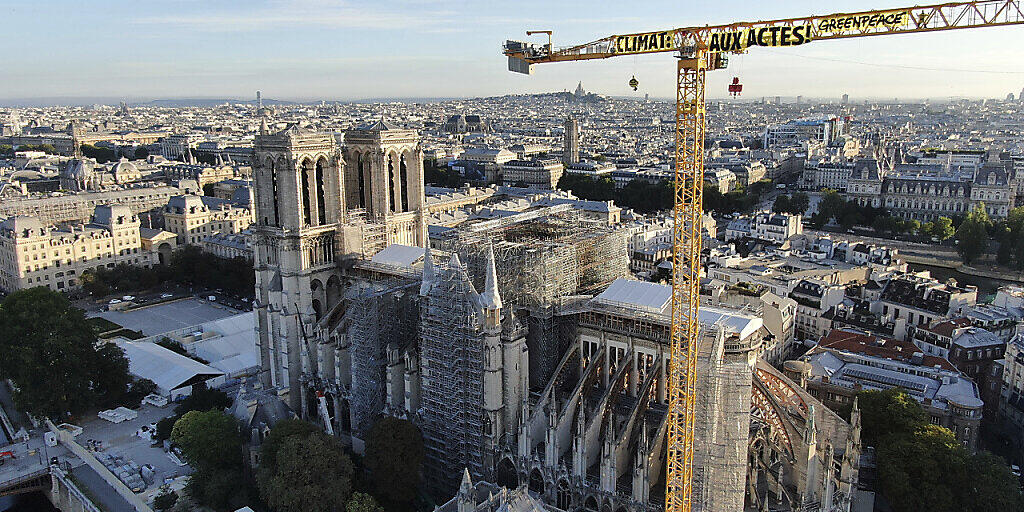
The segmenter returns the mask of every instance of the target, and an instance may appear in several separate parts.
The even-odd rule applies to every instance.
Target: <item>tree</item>
[[[778,213],[786,213],[790,212],[792,208],[792,204],[789,196],[785,195],[779,195],[775,200],[772,207],[772,211]]]
[[[135,147],[134,154],[134,159],[145,159],[150,155],[149,149],[145,146],[140,145]]]
[[[285,438],[278,447],[274,465],[262,461],[258,477],[260,495],[267,504],[278,512],[330,512],[344,509],[351,492],[353,469],[352,463],[337,440],[317,430],[305,435],[292,435]]]
[[[158,495],[154,498],[153,505],[156,510],[163,511],[167,510],[174,506],[178,499],[178,495],[172,491],[164,492]]]
[[[773,184],[768,181],[758,181],[753,183],[748,187],[749,193],[759,199],[765,194],[774,188]]]
[[[820,229],[828,222],[828,218],[823,214],[819,212],[817,212],[808,219],[808,221],[811,227],[815,229]]]
[[[211,197],[214,196],[214,184],[212,183],[207,183],[202,187],[203,193],[203,195]]]
[[[931,235],[937,238],[941,241],[944,241],[954,236],[955,232],[952,219],[948,217],[939,217],[933,225]]]
[[[963,469],[963,449],[949,430],[935,425],[927,425],[912,434],[900,433],[877,447],[878,479],[886,497],[895,511],[911,511],[952,512],[964,509],[956,506],[955,489],[951,484],[962,479],[960,473]]]
[[[858,393],[857,398],[860,406],[862,417],[862,436],[864,444],[874,446],[882,439],[895,434],[909,434],[914,432],[925,425],[927,421],[925,412],[915,400],[898,387],[882,391],[865,391]]]
[[[18,146],[17,151],[40,151],[49,154],[54,155],[58,154],[58,153],[54,146],[50,144],[24,144]],[[13,156],[14,151],[12,148],[11,153]]]
[[[804,215],[810,206],[810,199],[807,193],[801,192],[796,192],[790,196],[791,212],[797,214]]]
[[[82,144],[80,147],[83,156],[95,159],[99,163],[106,163],[114,161],[118,159],[117,151],[111,148],[99,146],[95,146],[90,144]]]
[[[16,385],[14,399],[18,408],[35,416],[61,421],[69,415],[77,415],[96,405],[115,403],[124,398],[132,381],[123,351],[117,345],[99,342],[91,325],[85,321],[84,311],[71,306],[64,295],[41,286],[18,291],[8,296],[0,305],[0,354],[4,355],[0,368],[0,378],[11,379]]]
[[[355,492],[346,504],[345,512],[384,512],[384,510],[373,497],[367,494],[359,492]]]
[[[1001,265],[1012,266],[1019,270],[1024,270],[1024,206],[1010,210],[1006,220],[1000,223],[995,230],[995,237],[999,243],[999,248],[997,252],[997,260]]]
[[[157,422],[156,431],[156,438],[161,441],[171,438],[173,426],[182,416],[192,411],[222,411],[231,405],[232,401],[230,397],[222,391],[208,388],[205,383],[201,382],[193,385],[193,390],[191,394],[179,403],[175,409],[174,414]]]
[[[1024,510],[1024,501],[1020,493],[1017,479],[1011,472],[1004,460],[987,452],[980,452],[967,459],[964,474],[967,478],[957,488],[963,493],[959,500],[963,507],[962,510],[970,512],[989,512],[997,510]]]
[[[965,264],[969,264],[979,257],[986,251],[988,244],[988,229],[990,221],[983,203],[979,203],[961,224],[955,235],[958,242],[957,250]]]
[[[281,447],[285,441],[293,437],[307,437],[319,431],[318,427],[306,421],[298,419],[290,419],[277,422],[263,441],[261,447],[260,459],[262,468],[272,468],[276,466],[277,462],[277,455]]]
[[[227,512],[234,511],[251,503],[251,485],[240,467],[215,469],[201,468],[191,474],[185,488],[186,492],[199,503],[218,511]]]
[[[857,210],[849,210],[842,213],[840,218],[838,219],[840,226],[844,229],[850,229],[854,226],[864,223],[864,218]]]
[[[865,391],[857,394],[862,413],[863,439],[865,446],[875,446],[879,481],[883,492],[896,512],[906,512],[923,510],[943,512],[962,511],[1024,510],[1024,503],[1015,479],[1001,459],[984,452],[970,456],[949,429],[928,423],[927,414],[918,402],[901,389],[895,388],[884,391]]]
[[[191,411],[183,415],[174,425],[172,429],[171,440],[180,447],[187,462],[196,468],[213,469],[240,467],[241,457],[241,440],[236,421],[222,411],[210,410],[208,411]]]
[[[180,447],[184,458],[196,470],[189,478],[186,489],[191,496],[201,503],[217,510],[234,510],[248,502],[249,486],[242,470],[242,445],[237,422],[230,416],[218,410],[190,411],[177,420],[172,429],[171,440]]]
[[[917,232],[922,235],[931,236],[934,231],[934,223],[930,222],[926,222],[922,224]]]
[[[420,470],[424,457],[424,447],[421,433],[410,421],[385,416],[372,427],[367,439],[364,463],[369,473],[370,484],[376,496],[393,505],[411,503],[416,495],[416,491],[420,484]]]

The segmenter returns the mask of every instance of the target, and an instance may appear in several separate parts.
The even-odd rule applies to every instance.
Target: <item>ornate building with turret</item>
[[[295,127],[271,134],[263,127],[254,147],[256,308],[262,387],[276,391],[298,415],[316,422],[361,453],[370,428],[384,415],[405,418],[417,425],[424,436],[426,490],[441,502],[458,495],[444,510],[475,511],[510,505],[568,511],[648,512],[663,509],[667,424],[670,288],[629,279],[626,233],[587,219],[569,204],[541,205],[523,212],[472,220],[426,233],[422,152],[416,133],[379,122],[346,132],[340,144],[334,135],[305,132]],[[780,509],[850,511],[859,461],[859,426],[847,424],[760,357],[772,336],[757,313],[709,307],[701,309],[700,384],[697,467],[700,510]]]

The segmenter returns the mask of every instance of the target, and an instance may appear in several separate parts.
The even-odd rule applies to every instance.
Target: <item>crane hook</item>
[[[635,91],[638,89],[639,81],[635,78],[635,74],[628,83],[629,86]]]

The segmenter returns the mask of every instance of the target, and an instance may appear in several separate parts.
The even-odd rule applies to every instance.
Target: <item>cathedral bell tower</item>
[[[345,202],[353,219],[362,218],[368,223],[386,226],[386,244],[394,243],[423,247],[426,242],[426,234],[423,157],[417,132],[413,130],[397,129],[381,121],[345,132]],[[360,251],[364,256],[384,247],[362,247]]]
[[[254,259],[256,274],[256,304],[259,352],[261,360],[260,382],[265,387],[287,390],[289,404],[295,412],[303,414],[304,376],[316,374],[316,354],[305,354],[306,341],[312,334],[312,325],[340,300],[341,289],[336,260],[336,234],[344,218],[344,164],[339,147],[332,134],[307,132],[293,126],[274,134],[268,134],[264,123],[254,143],[253,166],[256,212]]]

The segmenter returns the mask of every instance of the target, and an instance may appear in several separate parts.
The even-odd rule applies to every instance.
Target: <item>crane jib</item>
[[[653,52],[669,51],[676,48],[675,36],[675,31],[660,31],[647,33],[623,35],[615,36],[614,49],[616,54],[646,53]]]
[[[797,46],[812,41],[812,35],[811,24],[794,26],[779,26],[752,28],[740,31],[716,33],[711,33],[708,50],[712,52],[740,52],[751,46],[777,47],[786,46]]]
[[[841,14],[819,18],[808,18],[782,23],[729,30],[725,27],[714,27],[702,29],[683,29],[614,36],[612,53],[619,55],[671,51],[678,49],[682,43],[683,35],[688,33],[706,41],[710,52],[741,52],[752,46],[775,47],[798,46],[812,41],[817,38],[858,32],[867,34],[881,30],[902,28],[910,23],[912,17],[910,10],[896,10],[871,13]]]

